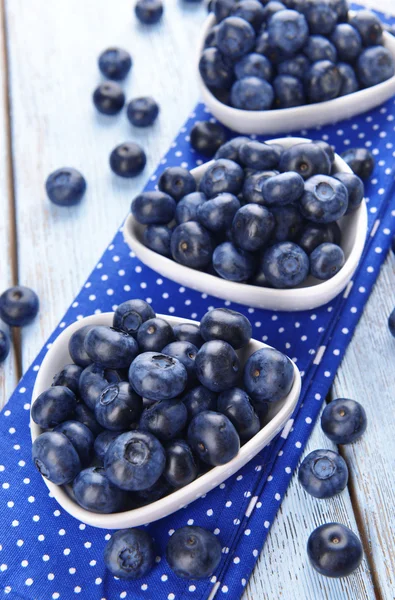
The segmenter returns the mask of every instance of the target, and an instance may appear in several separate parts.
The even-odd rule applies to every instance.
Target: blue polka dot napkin
[[[328,305],[308,312],[276,313],[237,305],[187,289],[163,278],[139,262],[123,241],[122,230],[118,231],[70,308],[22,380],[0,416],[0,597],[23,600],[49,600],[79,598],[86,600],[144,599],[199,600],[216,597],[236,599],[241,596],[313,426],[380,269],[395,231],[395,211],[391,207],[394,188],[394,173],[391,167],[394,161],[394,100],[368,114],[328,127],[299,133],[304,136],[323,139],[336,146],[338,153],[351,146],[365,146],[372,151],[377,161],[376,169],[366,187],[369,217],[369,232],[363,258],[352,281],[345,291]],[[87,526],[65,513],[50,496],[39,474],[32,466],[29,415],[32,391],[37,371],[50,345],[63,329],[76,320],[95,312],[112,310],[120,303],[132,297],[142,297],[153,303],[156,311],[199,320],[208,309],[225,305],[245,313],[253,323],[253,336],[275,346],[296,361],[303,377],[303,388],[300,402],[292,417],[274,441],[239,472],[204,497],[164,519],[147,526],[156,541],[157,559],[154,569],[147,577],[135,582],[118,581],[103,567],[103,550],[111,532]],[[164,557],[167,540],[174,530],[189,523],[206,527],[219,536],[223,549],[223,557],[214,577],[202,581],[182,581],[171,572]],[[188,135],[194,121],[210,118],[203,105],[199,105],[179,134],[170,150],[147,185],[147,189],[153,189],[160,174],[167,165],[178,165],[193,168],[205,160],[191,150]]]

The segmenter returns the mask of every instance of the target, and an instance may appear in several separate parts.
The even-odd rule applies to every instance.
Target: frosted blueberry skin
[[[375,46],[366,49],[360,54],[357,63],[357,74],[362,84],[366,87],[370,87],[376,85],[393,77],[395,70],[394,58],[387,48],[380,46]]]
[[[316,175],[306,181],[304,192],[300,200],[300,210],[302,215],[311,222],[323,224],[330,223],[338,220],[347,212],[348,206],[348,192],[346,186],[339,180],[329,176],[321,175]]]
[[[149,97],[141,97],[132,99],[127,106],[127,117],[130,123],[136,127],[149,127],[155,122],[159,114],[159,107],[157,103],[153,98],[148,96]]]
[[[323,0],[316,0],[313,2],[307,2],[303,10],[305,16],[309,27],[310,33],[327,35],[331,33],[336,26],[337,18],[337,14],[330,4]]]
[[[85,325],[80,328],[75,332],[72,335],[69,341],[68,348],[70,356],[74,363],[84,368],[90,365],[92,361],[91,360],[86,352],[84,345],[84,341],[87,334],[93,327],[93,325]]]
[[[214,157],[215,161],[221,158],[230,160],[239,164],[243,164],[240,157],[240,149],[243,144],[251,142],[250,138],[243,136],[237,136],[222,145],[217,151]]]
[[[317,174],[323,174],[330,175],[331,163],[327,154],[318,144],[306,143],[300,143],[289,148],[282,153],[278,169],[282,172],[295,171],[305,180]]]
[[[114,513],[123,510],[126,505],[126,497],[125,492],[121,490],[111,483],[107,477],[104,468],[95,466],[82,470],[73,481],[73,491],[74,497],[78,504],[86,510],[97,513],[106,514]]]
[[[7,357],[9,353],[11,345],[10,342],[10,338],[8,334],[4,331],[0,329],[0,363],[2,363]]]
[[[132,66],[132,60],[130,54],[126,51],[117,47],[111,47],[101,53],[98,60],[98,65],[101,72],[106,78],[118,81],[125,79]]]
[[[166,559],[170,567],[178,577],[185,579],[203,579],[211,576],[219,565],[222,555],[222,548],[217,536],[207,530],[197,526],[186,526],[177,530],[169,539],[166,551]]]
[[[141,416],[139,424],[139,429],[143,431],[148,431],[161,441],[165,442],[176,438],[180,436],[187,422],[187,410],[182,401],[177,398],[171,398],[173,399],[161,400],[155,403],[150,407],[144,410]]]
[[[339,61],[352,62],[356,60],[360,54],[362,49],[362,40],[358,30],[348,23],[341,23],[336,26],[331,36],[331,40],[337,51]]]
[[[148,573],[154,565],[155,561],[155,550],[153,540],[149,534],[144,530],[134,529],[124,529],[114,533],[106,546],[104,554],[104,561],[107,568],[112,574],[122,579],[131,580],[139,579]]]
[[[115,148],[111,153],[109,159],[111,170],[117,175],[124,178],[132,178],[140,174],[146,166],[146,155],[143,149],[137,144],[133,142],[124,142]]]
[[[245,77],[257,77],[269,81],[272,79],[273,73],[273,68],[268,58],[261,54],[257,53],[251,53],[241,58],[234,66],[235,75],[237,79],[241,79]]]
[[[260,429],[260,420],[252,405],[249,397],[245,390],[238,388],[232,388],[221,393],[218,398],[217,405],[217,411],[225,415],[233,424],[242,441],[246,441],[252,438]]]
[[[270,0],[270,1],[266,3],[264,7],[265,15],[265,21],[268,23],[270,19],[275,13],[283,10],[287,8],[284,3],[281,2],[276,0]]]
[[[313,35],[309,37],[305,47],[304,46],[303,51],[311,62],[316,62],[320,60],[329,60],[335,63],[337,62],[337,51],[334,45],[325,37],[321,35]]]
[[[93,94],[93,102],[95,107],[100,113],[109,116],[117,115],[122,109],[125,103],[125,96],[123,91],[119,84],[115,83],[116,82],[105,81],[96,88]]]
[[[56,485],[62,485],[72,482],[81,469],[81,463],[77,451],[71,442],[64,434],[53,431],[48,431],[38,436],[33,443],[32,450],[32,456],[33,462],[40,474]]]
[[[240,202],[237,197],[229,193],[221,193],[198,206],[196,212],[197,221],[205,228],[214,233],[229,229],[236,213],[240,207]]]
[[[201,192],[193,192],[183,197],[177,204],[175,215],[175,219],[178,225],[179,224],[192,221],[197,221],[197,210],[200,205],[207,201],[207,197]]]
[[[131,491],[137,491],[146,489],[154,485],[163,472],[165,465],[165,452],[162,445],[157,438],[150,433],[136,430],[122,434],[115,439],[110,446],[105,454],[104,465],[107,476],[113,484],[124,490]]]
[[[189,342],[198,348],[199,348],[203,345],[204,341],[201,335],[200,326],[194,324],[188,323],[181,323],[178,325],[173,326],[173,330],[175,339],[177,341]]]
[[[188,421],[191,421],[193,417],[201,412],[209,410],[210,411],[217,411],[217,394],[204,386],[200,385],[187,392],[182,398],[182,400],[187,410]]]
[[[249,319],[239,312],[224,308],[216,308],[206,313],[202,319],[200,325],[201,334],[205,341],[216,340],[221,340],[227,342],[235,349],[241,348],[249,343],[252,335],[252,327]]]
[[[306,103],[306,98],[303,84],[299,79],[289,75],[278,75],[273,82],[273,86],[275,94],[275,106],[280,109],[289,108],[305,105]]]
[[[154,352],[144,352],[138,356],[132,363],[129,370],[129,379],[130,383],[137,393],[141,396],[155,401],[177,397],[184,391],[187,381],[187,372],[183,364],[175,358],[167,356],[163,354]]]
[[[209,158],[213,157],[217,151],[227,140],[227,136],[226,131],[220,123],[213,123],[209,121],[198,121],[193,126],[190,135],[190,143],[193,149]]]
[[[69,420],[71,421],[66,421],[57,426],[54,430],[65,435],[71,442],[78,453],[82,467],[88,466],[91,461],[93,454],[94,435],[88,427],[79,421]]]
[[[143,241],[146,247],[163,256],[167,257],[171,257],[171,252],[170,245],[172,233],[173,230],[168,227],[164,225],[149,225],[144,229],[143,236]]]
[[[0,297],[0,317],[7,325],[15,327],[22,327],[31,323],[37,316],[39,308],[39,300],[37,294],[30,288],[23,286],[15,286],[3,292]]]
[[[84,341],[85,350],[94,363],[108,369],[120,369],[129,368],[132,361],[136,356],[139,350],[138,346],[135,339],[124,331],[120,331],[108,326],[99,325],[93,327],[88,333]]]
[[[315,140],[313,143],[326,153],[329,159],[331,165],[334,165],[333,164],[335,160],[335,154],[333,146],[323,140]]]
[[[359,90],[360,86],[356,75],[354,70],[351,65],[347,64],[348,63],[338,62],[337,66],[341,76],[342,82],[340,91],[339,96],[344,96],[355,92]]]
[[[274,144],[268,144],[251,140],[240,145],[239,154],[240,161],[244,167],[260,171],[268,171],[277,168],[279,163],[282,152],[281,146]]]
[[[89,409],[94,410],[101,393],[110,383],[114,383],[121,380],[118,373],[115,371],[105,369],[99,365],[95,364],[91,364],[83,370],[80,377],[79,384],[79,395],[82,401],[86,404]]]
[[[251,355],[246,362],[244,369],[244,387],[253,400],[254,404],[270,403],[279,401],[289,393],[292,387],[294,379],[294,368],[292,363],[287,356],[272,348],[262,348]]]
[[[253,111],[262,111],[270,109],[272,107],[274,99],[274,90],[270,83],[257,77],[250,76],[238,80],[233,84],[230,97],[232,106],[239,109]]]
[[[209,232],[199,223],[195,221],[190,221],[179,225],[173,230],[170,245],[172,256],[175,261],[185,266],[198,269],[206,267],[211,261],[213,250],[213,242]]]
[[[367,419],[365,410],[361,404],[351,399],[339,398],[329,403],[324,410],[321,417],[321,427],[326,436],[336,444],[347,444],[352,443],[361,437],[365,431],[367,426]]]
[[[237,246],[243,250],[251,252],[255,252],[263,248],[269,241],[275,225],[275,221],[273,216],[268,209],[257,204],[247,204],[239,209],[235,215],[232,225],[231,232],[232,239]]]
[[[141,299],[133,299],[124,302],[118,306],[114,313],[113,322],[113,328],[124,331],[130,335],[135,336],[140,326],[149,319],[155,318],[156,314],[150,305],[145,301]]]
[[[264,274],[271,285],[276,288],[281,289],[293,288],[302,283],[308,275],[310,266],[308,256],[302,248],[293,242],[280,242],[268,248],[264,253],[262,259],[262,266]]]
[[[342,524],[334,523],[328,523],[319,527],[313,531],[308,540],[307,547],[307,551],[310,562],[314,569],[322,575],[329,577],[344,577],[350,574],[357,569],[361,562],[363,557],[363,551],[361,542],[353,532]]]
[[[245,0],[236,4],[232,11],[232,16],[239,17],[250,23],[256,32],[259,31],[265,19],[265,12],[263,7],[261,3],[257,0]]]
[[[341,158],[345,161],[355,174],[363,180],[366,180],[370,178],[374,170],[375,164],[375,160],[373,156],[370,151],[365,148],[350,148],[341,154]]]
[[[243,282],[248,280],[253,274],[256,268],[256,260],[254,255],[236,247],[230,242],[224,242],[216,247],[213,253],[213,266],[217,274],[221,277],[230,281]]]
[[[98,459],[100,463],[103,463],[105,455],[108,449],[111,444],[121,433],[117,431],[112,431],[107,430],[100,432],[94,441],[94,450],[96,458]]]
[[[266,206],[281,205],[289,204],[295,202],[300,199],[304,191],[304,180],[300,174],[292,172],[288,172],[286,173],[281,173],[269,178],[264,181],[262,187],[263,201]]]
[[[367,47],[379,45],[383,43],[383,26],[378,16],[370,10],[360,10],[350,17],[349,22],[359,33],[361,37],[363,45]]]
[[[226,60],[220,51],[215,47],[211,47],[205,49],[202,53],[199,63],[199,71],[202,78],[206,85],[212,90],[219,89],[228,89],[231,87],[233,80],[233,71],[232,64]]]
[[[269,45],[279,49],[288,55],[293,55],[305,46],[308,39],[309,29],[305,16],[297,11],[289,10],[276,12],[268,22]]]
[[[174,335],[171,325],[165,320],[158,317],[156,317],[144,322],[140,327],[137,333],[137,340],[140,352],[161,352],[163,348],[173,341]]]
[[[131,205],[131,211],[135,219],[140,223],[146,225],[157,225],[161,224],[165,225],[173,219],[176,208],[176,203],[174,199],[166,193],[159,191],[145,191],[134,198]]]
[[[208,411],[204,411],[194,417],[188,427],[187,440],[189,444],[197,456],[204,462],[210,465],[215,466],[226,464],[236,456],[240,447],[240,440],[237,432],[231,421],[224,415],[218,412]]]
[[[320,245],[310,254],[310,271],[312,276],[322,280],[328,280],[337,274],[343,266],[345,262],[345,258],[343,250],[338,245],[328,242]]]
[[[163,354],[177,358],[184,366],[188,375],[188,384],[194,383],[196,382],[195,361],[198,349],[195,345],[187,341],[174,341],[167,345],[162,350]]]
[[[332,223],[324,225],[310,223],[306,223],[299,238],[297,240],[297,244],[309,255],[320,245],[327,242],[335,243],[339,245],[341,240],[338,235],[339,231],[333,227]]]
[[[113,431],[123,431],[129,429],[140,417],[143,408],[141,397],[136,394],[128,382],[120,382],[106,387],[101,393],[95,406],[95,416],[97,420],[105,429]]]
[[[59,169],[58,169],[49,175],[45,185],[47,194],[50,201],[59,206],[72,206],[78,204],[82,198],[86,190],[86,181],[80,172],[73,168],[69,167],[64,167]]]
[[[200,383],[209,389],[214,392],[219,392],[235,386],[241,372],[240,361],[235,351],[229,343],[221,340],[212,340],[205,343],[200,349],[196,357],[195,362],[196,373]]]
[[[61,386],[68,387],[73,393],[77,395],[79,390],[79,381],[83,368],[75,364],[68,364],[63,367],[63,369],[56,374],[53,379],[52,386]]]
[[[159,22],[162,16],[163,12],[163,5],[162,0],[137,0],[135,7],[135,12],[136,16],[140,22],[147,25],[151,25],[155,24]]]
[[[291,58],[289,58],[278,64],[277,68],[278,74],[288,75],[302,79],[310,66],[310,62],[308,58],[302,54],[299,54]]]
[[[206,170],[201,180],[199,188],[208,198],[212,198],[222,193],[228,193],[236,195],[241,192],[244,178],[244,171],[237,163],[231,160],[222,158],[220,159],[216,159]]]
[[[244,201],[248,203],[254,203],[262,205],[264,204],[263,191],[263,187],[265,180],[274,176],[278,174],[280,171],[271,170],[270,171],[246,172],[246,174],[242,193]]]
[[[69,388],[62,386],[55,386],[49,388],[40,394],[35,400],[32,406],[31,412],[31,416],[34,422],[44,429],[52,428],[59,424],[72,418],[77,404],[76,396]]]
[[[171,441],[166,447],[166,465],[164,473],[164,476],[171,486],[177,488],[181,488],[195,480],[199,471],[197,461],[194,456],[191,448],[185,440],[180,439]]]
[[[338,68],[334,63],[328,60],[324,60],[313,63],[306,75],[306,87],[307,97],[310,103],[316,103],[328,101],[338,97],[339,96],[342,84],[342,78]]]
[[[298,479],[301,484],[307,493],[317,498],[330,498],[344,490],[347,485],[348,479],[348,470],[347,465],[343,458],[337,453],[330,450],[315,450],[305,457],[299,468],[298,475]]]
[[[256,35],[252,25],[240,17],[231,16],[222,21],[218,29],[217,42],[218,48],[223,55],[232,60],[240,58],[249,52],[254,47]]]
[[[196,191],[196,182],[192,174],[185,168],[175,166],[166,168],[159,178],[158,186],[161,191],[168,194],[178,202],[183,197],[186,195]]]

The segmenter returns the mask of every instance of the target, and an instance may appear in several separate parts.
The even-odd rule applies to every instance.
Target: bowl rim
[[[214,467],[186,486],[148,505],[122,512],[108,514],[96,513],[85,509],[78,505],[66,492],[63,486],[59,486],[42,477],[50,492],[62,508],[67,512],[84,523],[100,528],[111,529],[118,529],[125,526],[137,526],[149,523],[169,515],[185,506],[209,491],[224,481],[248,462],[264,447],[269,443],[284,426],[296,407],[301,391],[301,376],[297,365],[290,359],[294,369],[294,378],[291,390],[284,398],[284,403],[276,415],[252,438],[241,447],[237,455],[230,461],[224,465]],[[113,311],[91,315],[74,322],[62,331],[49,348],[39,369],[32,393],[30,416],[30,425],[32,443],[44,431],[32,420],[31,411],[34,403],[39,394],[47,388],[46,380],[56,374],[48,374],[48,370],[51,364],[51,358],[66,344],[73,333],[84,325],[103,324],[112,323]],[[199,322],[172,315],[157,314],[158,318],[163,318],[173,325],[180,323],[200,324]],[[250,342],[262,348],[271,347],[263,342],[252,338]],[[194,497],[183,503],[186,489]],[[266,437],[267,441],[258,451],[254,450]],[[128,516],[131,524],[120,525],[120,521],[128,524]]]

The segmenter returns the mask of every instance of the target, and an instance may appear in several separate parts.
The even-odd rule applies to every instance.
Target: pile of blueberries
[[[239,109],[251,111],[288,108],[331,100],[378,84],[391,78],[395,72],[394,60],[388,49],[383,46],[383,26],[379,18],[371,11],[361,10],[352,15],[348,11],[347,0],[233,0],[213,0],[211,8],[216,18],[216,23],[207,35],[199,64],[201,77],[209,89],[221,102]]]
[[[293,288],[303,283],[309,275],[319,280],[331,279],[342,267],[345,259],[341,244],[341,232],[337,221],[358,208],[364,197],[364,186],[360,177],[354,173],[338,173],[333,166],[335,156],[332,147],[325,142],[300,143],[286,149],[278,144],[258,142],[245,137],[237,137],[219,147],[212,162],[206,169],[198,185],[190,172],[180,167],[168,167],[159,178],[158,191],[144,191],[133,200],[131,210],[135,220],[144,225],[143,242],[148,248],[181,264],[231,281],[248,283],[257,286],[279,288]],[[359,164],[354,151],[348,160]],[[366,153],[363,163],[366,168]]]
[[[15,286],[3,292],[0,297],[0,320],[10,327],[22,327],[31,323],[37,315],[39,310],[39,300],[37,294],[30,288],[23,286]],[[10,334],[4,329],[0,328],[0,364],[6,359],[10,351],[11,345]]]

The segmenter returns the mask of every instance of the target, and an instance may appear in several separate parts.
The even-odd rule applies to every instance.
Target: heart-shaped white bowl
[[[342,218],[339,222],[342,233],[342,248],[345,254],[345,265],[331,280],[320,281],[310,276],[301,286],[291,289],[272,289],[234,282],[184,266],[147,248],[143,242],[143,234],[145,227],[137,222],[131,213],[127,218],[123,228],[123,234],[126,242],[142,262],[162,275],[184,286],[227,300],[254,307],[279,311],[293,311],[313,309],[329,302],[345,288],[351,279],[356,269],[363,251],[367,229],[367,209],[364,200],[355,212]],[[288,137],[268,141],[265,143],[277,143],[288,148],[298,143],[312,141],[304,138],[295,138]],[[335,167],[336,172],[352,172],[348,165],[336,154]],[[191,171],[197,181],[201,179],[210,162]]]
[[[203,25],[198,47],[197,75],[202,98],[212,114],[225,125],[235,131],[246,134],[276,134],[325,125],[355,116],[372,109],[386,101],[395,94],[395,75],[386,81],[372,87],[358,91],[348,95],[325,102],[305,105],[293,108],[262,111],[248,111],[235,108],[225,105],[215,98],[204,82],[200,74],[198,65],[207,34],[216,23],[214,14],[210,14]],[[384,32],[384,45],[391,53],[395,61],[395,39],[389,32]]]
[[[43,477],[44,482],[61,507],[71,515],[86,524],[105,529],[118,529],[143,525],[160,519],[182,508],[220,484],[242,467],[267,445],[284,427],[291,415],[299,398],[301,387],[301,377],[297,367],[293,362],[294,372],[294,381],[289,394],[280,401],[270,406],[265,425],[252,439],[242,446],[237,456],[226,465],[215,467],[188,485],[157,501],[143,507],[120,513],[108,514],[100,514],[88,511],[79,506],[68,493],[66,488],[55,485]],[[68,350],[68,345],[71,335],[84,325],[112,325],[113,313],[103,313],[87,317],[74,323],[64,330],[51,346],[40,367],[32,394],[32,406],[37,397],[51,385],[54,375],[62,369],[64,365],[72,362]],[[257,350],[268,345],[252,339],[247,346],[237,352],[243,365],[249,356]],[[182,323],[196,323],[196,321],[165,315],[157,315],[168,321],[172,326]],[[31,418],[30,423],[32,442],[42,433],[42,429]]]

